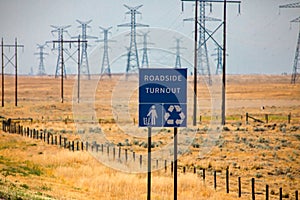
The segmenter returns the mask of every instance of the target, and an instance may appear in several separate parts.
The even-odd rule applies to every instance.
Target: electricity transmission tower
[[[215,60],[217,61],[216,73],[215,74],[217,75],[222,74],[223,68],[223,55],[222,48],[218,46],[215,49],[216,53],[215,53],[210,56],[216,56]],[[225,55],[228,56],[228,54]]]
[[[144,5],[140,5],[135,7],[130,7],[126,5],[124,5],[129,11],[125,13],[131,15],[131,19],[130,23],[128,23],[122,24],[117,26],[120,27],[129,27],[131,28],[130,37],[130,43],[127,55],[127,61],[126,74],[130,73],[131,72],[135,72],[140,68],[139,63],[138,52],[137,48],[136,35],[136,28],[139,27],[149,27],[149,25],[147,25],[141,24],[136,22],[136,15],[139,14],[143,14],[137,10],[143,6]]]
[[[48,55],[48,53],[45,53],[44,50],[47,45],[48,44],[42,44],[44,45],[37,44],[37,49],[39,49],[39,52],[38,53],[34,53],[34,55],[38,55],[39,57],[39,59],[40,63],[39,61],[38,75],[46,75],[44,64],[45,55]]]
[[[63,47],[62,49],[61,47],[63,39],[63,35],[64,33],[68,33],[66,29],[71,27],[71,25],[63,26],[55,26],[51,25],[52,29],[53,28],[55,29],[51,31],[52,34],[56,32],[58,36],[58,41],[62,41],[60,42],[58,42],[58,46],[57,48],[58,54],[57,63],[56,67],[55,78],[59,77],[61,71],[63,71],[64,75],[65,79],[66,77],[66,71],[65,64],[63,63],[61,63],[62,57],[61,59],[62,53],[61,51],[64,51]],[[61,69],[62,68],[64,69]]]
[[[198,34],[199,35],[198,44],[197,54],[198,66],[198,74],[205,75],[208,77],[208,81],[210,85],[211,83],[211,72],[209,62],[207,44],[206,24],[207,21],[221,21],[221,20],[214,18],[206,16],[206,8],[207,2],[205,1],[200,1],[199,4],[199,17],[197,21],[197,22],[200,26]],[[187,18],[189,19],[184,19],[184,21],[195,21],[195,19],[193,18]]]
[[[181,54],[180,50],[183,49],[187,49],[185,48],[180,46],[180,44],[182,40],[179,38],[177,38],[175,39],[176,43],[176,47],[171,48],[174,49],[176,49],[176,57],[175,68],[181,68]]]
[[[103,35],[103,39],[95,41],[98,42],[102,42],[104,43],[103,48],[103,54],[101,70],[101,78],[104,75],[108,75],[110,79],[111,77],[111,71],[109,58],[108,53],[109,45],[108,47],[108,42],[113,42],[113,40],[109,40],[108,37],[109,33],[111,33],[110,30],[113,27],[105,28],[104,28],[100,26],[99,27],[102,31]]]
[[[141,68],[149,68],[148,49],[149,51],[148,45],[151,44],[155,44],[153,43],[149,43],[148,40],[149,35],[150,31],[146,32],[144,32],[138,35],[142,37],[143,37],[143,41],[142,43],[143,47],[142,52],[143,50],[143,55],[142,59]]]
[[[293,67],[292,72],[291,83],[294,84],[295,84],[297,79],[299,78],[300,74],[300,27],[299,25],[299,30],[297,43],[295,55]],[[293,3],[279,6],[279,8],[300,8],[300,2],[296,3]],[[300,23],[300,15],[299,17],[289,22],[294,23]]]
[[[90,74],[88,61],[87,48],[87,43],[82,43],[81,59],[80,68],[82,74],[86,74],[88,77],[89,80],[90,78]],[[88,36],[87,33],[87,28],[91,28],[88,24],[92,22],[92,20],[91,20],[84,22],[79,20],[75,20],[81,25],[77,28],[81,28],[82,29],[81,40],[86,41],[88,40],[86,39],[97,39],[97,37],[92,36]],[[76,37],[71,37],[74,38],[78,38]]]

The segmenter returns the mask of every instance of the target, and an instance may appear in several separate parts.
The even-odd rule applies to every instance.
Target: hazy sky
[[[113,25],[112,36],[117,35],[130,29],[128,28],[117,28],[117,24],[128,23],[131,17],[124,15],[128,10],[122,5],[136,6],[141,4],[145,5],[139,10],[144,14],[138,17],[138,22],[148,24],[152,27],[175,30],[193,40],[193,23],[183,23],[183,19],[193,15],[193,3],[185,3],[183,13],[180,0],[0,0],[0,37],[4,37],[4,43],[14,43],[14,38],[17,36],[19,43],[26,45],[23,53],[20,49],[18,61],[21,73],[29,73],[31,66],[36,73],[39,65],[38,57],[33,53],[38,52],[35,44],[42,44],[46,41],[56,40],[57,36],[51,34],[52,29],[49,25],[73,25],[68,30],[71,36],[75,36],[81,33],[76,19],[84,21],[92,19],[91,28],[87,33],[90,35],[101,37],[99,26],[107,27]],[[242,0],[241,9],[241,13],[239,16],[237,5],[228,5],[228,24],[227,49],[229,55],[227,61],[227,69],[228,73],[258,73],[279,74],[284,72],[291,73],[295,54],[297,38],[299,30],[299,24],[294,23],[290,29],[290,21],[298,17],[300,9],[285,9],[279,10],[279,5],[297,2],[290,0]],[[51,51],[52,45],[45,49],[49,54],[45,60],[45,66],[47,74],[55,74],[56,58],[55,51]],[[214,4],[212,14],[207,8],[207,15],[218,18],[222,18],[222,10],[219,4]],[[219,24],[208,22],[207,26],[211,31]],[[209,54],[214,54],[213,48],[209,48]],[[12,71],[11,66],[7,66],[7,71]],[[96,43],[92,42],[89,43],[95,47]],[[221,37],[217,33],[216,38]],[[194,52],[189,52],[191,56]],[[212,63],[214,58],[210,58]],[[12,50],[6,54],[12,53]]]

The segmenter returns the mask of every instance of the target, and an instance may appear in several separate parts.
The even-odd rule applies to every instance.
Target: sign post
[[[178,141],[177,130],[178,127],[186,127],[187,123],[187,69],[182,69],[160,68],[154,69],[147,68],[139,70],[139,127],[148,127],[148,171],[147,200],[151,200],[151,127],[174,127],[174,200],[177,200],[177,145]]]

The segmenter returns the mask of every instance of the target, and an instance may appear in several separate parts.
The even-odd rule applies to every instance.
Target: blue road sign
[[[187,110],[186,106],[187,98],[187,69],[158,69],[140,69],[139,72],[139,127],[186,127],[186,122]]]

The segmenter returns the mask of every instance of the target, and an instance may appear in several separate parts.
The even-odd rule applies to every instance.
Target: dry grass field
[[[212,112],[212,93],[201,80],[198,87],[199,117],[194,137],[191,142],[191,146],[179,157],[178,199],[251,199],[251,178],[256,178],[256,199],[264,199],[265,185],[268,184],[270,188],[270,199],[278,199],[279,187],[283,188],[283,196],[287,199],[295,199],[295,190],[300,190],[300,84],[290,85],[290,76],[262,75],[230,75],[227,80],[226,107],[226,125],[217,127],[219,134],[213,145],[206,154],[200,156],[203,145],[213,130],[210,126],[215,117]],[[0,132],[0,197],[7,199],[138,199],[146,199],[147,173],[128,173],[112,169],[99,162],[88,152],[74,152],[18,135]],[[74,113],[76,106],[72,102],[77,93],[73,88],[76,82],[73,76],[65,80],[64,95],[64,103],[60,103],[60,80],[53,77],[19,77],[18,107],[14,107],[14,77],[7,76],[5,80],[5,107],[0,107],[0,115],[9,118],[33,118],[33,122],[23,121],[22,125],[32,128],[49,130],[55,134],[62,134],[70,139],[82,139],[82,134],[78,134],[77,125],[73,120],[77,117]],[[146,138],[133,136],[124,131],[124,125],[133,131],[137,124],[137,89],[127,95],[131,82],[120,83],[117,75],[111,80],[106,77],[99,81],[83,82],[81,98],[94,98],[92,110],[94,114],[90,117],[89,112],[83,114],[88,120],[95,121],[102,131],[106,133],[106,139],[115,145],[121,144],[123,148],[139,153],[144,153],[148,150],[145,146]],[[173,199],[173,179],[170,172],[165,173],[163,169],[153,172],[152,189],[152,199]],[[172,141],[172,131],[166,129],[153,136],[153,141],[160,144],[153,147],[153,151],[158,151]],[[122,117],[114,113],[125,108],[111,100],[119,96],[129,96],[128,107],[135,108],[130,111],[128,121],[123,121]],[[225,169],[230,170],[230,194],[225,193]],[[256,122],[250,118],[247,124],[245,118],[246,113],[265,122],[265,114],[269,116],[268,123]],[[237,182],[239,176],[242,181],[242,198],[237,198]],[[216,191],[213,187],[213,171],[218,173],[218,184]],[[201,168],[206,169],[206,181],[202,181]],[[182,170],[183,166],[187,167],[188,172],[183,175]],[[194,174],[191,169],[197,166],[198,173]],[[287,115],[291,113],[291,123],[287,121]],[[121,87],[120,91],[116,91],[115,87]]]

